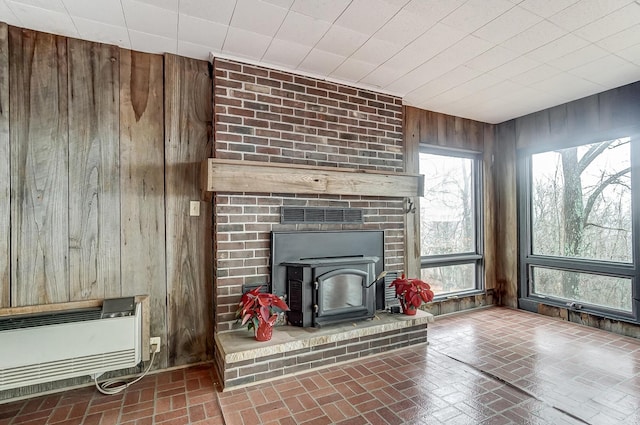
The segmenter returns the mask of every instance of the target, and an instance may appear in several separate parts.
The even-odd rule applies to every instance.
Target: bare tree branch
[[[611,145],[612,141],[609,141],[591,145],[586,153],[582,157],[578,162],[578,174],[582,174],[583,171],[592,163],[595,158],[603,152]]]
[[[619,178],[626,174],[630,172],[630,167],[628,167],[610,176],[606,179],[602,181],[589,197],[586,203],[584,208],[583,221],[586,225],[587,221],[598,196],[603,192],[605,188],[611,184],[619,182]]]
[[[606,230],[610,230],[627,232],[628,230],[629,229],[621,228],[616,228],[605,226],[600,225],[595,223],[593,223],[587,222],[589,223],[585,223],[585,228],[589,226],[591,226]]]

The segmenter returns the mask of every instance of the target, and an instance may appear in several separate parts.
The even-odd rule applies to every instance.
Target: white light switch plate
[[[190,216],[199,216],[200,214],[200,202],[198,201],[190,201]]]

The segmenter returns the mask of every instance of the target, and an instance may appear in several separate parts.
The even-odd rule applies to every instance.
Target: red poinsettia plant
[[[397,278],[391,282],[390,287],[395,287],[395,293],[401,304],[404,313],[410,315],[415,315],[417,310],[423,302],[427,303],[433,300],[434,294],[429,284],[419,279],[411,278],[406,279],[404,274],[399,278]]]
[[[255,329],[256,340],[263,341],[271,339],[272,331],[278,316],[277,311],[288,311],[289,307],[282,298],[274,294],[261,292],[262,285],[243,294],[239,303],[236,313],[236,317],[241,320],[242,325],[248,324],[248,330]]]

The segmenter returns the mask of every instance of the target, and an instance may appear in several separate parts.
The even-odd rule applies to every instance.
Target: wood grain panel
[[[607,91],[521,117],[516,119],[516,137],[517,149],[542,151],[551,149],[595,142],[625,135],[636,126],[640,112],[640,83],[634,83],[629,85]]]
[[[212,83],[207,62],[190,59],[167,54],[165,58],[165,129],[167,272],[169,352],[169,364],[173,366],[205,361],[213,358],[213,325],[212,238],[211,227],[212,207],[210,202],[200,202],[200,216],[189,216],[189,203],[200,198],[200,163],[212,155],[211,131],[212,119]]]
[[[421,249],[420,218],[420,196],[413,196],[407,199],[415,207],[405,215],[405,233],[404,237],[405,245],[405,259],[404,269],[407,276],[421,276],[421,261],[420,263]],[[404,150],[403,154],[404,162],[404,172],[408,174],[419,174],[419,159],[421,120],[421,116],[426,116],[426,114],[420,114],[420,111],[415,108],[403,107],[404,118]]]
[[[17,306],[69,301],[68,237],[68,120],[67,87],[67,61],[66,40],[62,37],[11,27],[9,31],[10,49],[10,123],[12,258],[12,306]]]
[[[356,193],[362,196],[408,197],[422,194],[422,176],[396,173],[391,174],[368,170],[338,169],[331,167],[279,164],[250,161],[229,160],[210,158],[208,164],[207,190],[214,192],[290,193],[309,194],[352,195]]]
[[[10,183],[9,126],[9,65],[8,26],[0,22],[0,308],[9,307],[10,303]]]
[[[408,106],[405,109],[405,123],[407,128],[411,128],[418,134],[420,144],[427,146],[436,146],[480,152],[483,152],[484,123],[464,118],[448,115]]]
[[[164,179],[163,83],[163,65],[162,56],[120,49],[120,180],[121,202],[121,275],[123,296],[148,294],[150,298],[151,320],[151,336],[160,336],[163,342],[161,352],[156,356],[159,368],[167,367],[166,289],[165,258]]]
[[[497,216],[495,231],[496,237],[495,241],[496,251],[495,256],[496,282],[501,304],[513,308],[517,308],[518,288],[517,272],[518,268],[518,246],[516,176],[516,140],[515,120],[497,125],[497,140],[495,148],[494,167],[496,179],[495,192]]]
[[[485,287],[488,289],[496,289],[496,264],[497,256],[496,252],[497,238],[497,226],[499,219],[497,208],[496,195],[496,182],[501,177],[496,174],[495,154],[496,155],[495,125],[489,124],[484,124],[483,129],[484,152],[483,157],[483,213],[484,227],[483,231],[484,243],[484,265]]]
[[[120,278],[120,211],[119,166],[119,52],[117,47],[68,38],[67,42],[69,65],[69,159],[71,165],[69,169],[69,234],[70,300],[116,297],[121,295]]]

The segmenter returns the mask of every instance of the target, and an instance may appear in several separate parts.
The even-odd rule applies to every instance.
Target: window
[[[477,154],[424,149],[420,153],[420,173],[424,175],[425,186],[424,197],[420,199],[421,267],[421,278],[430,284],[436,297],[444,297],[448,295],[475,292],[483,287],[482,268],[482,249],[480,211],[481,180],[480,176],[481,160]]]
[[[530,301],[561,305],[602,314],[608,317],[637,319],[634,296],[638,282],[636,269],[638,250],[634,235],[634,216],[638,215],[637,197],[633,192],[637,179],[634,161],[638,159],[637,147],[628,136],[589,144],[524,155],[521,159],[520,223],[525,232],[521,234],[521,296]]]

